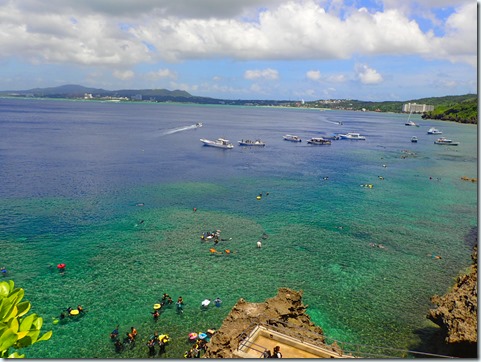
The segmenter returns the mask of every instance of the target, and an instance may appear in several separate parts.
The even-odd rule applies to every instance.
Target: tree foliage
[[[31,307],[30,301],[22,301],[25,291],[21,288],[14,288],[14,281],[6,281],[0,282],[0,358],[21,358],[25,357],[16,351],[11,350],[24,348],[38,342],[50,339],[53,331],[49,331],[40,336],[43,319],[35,314],[26,315],[29,311]]]
[[[451,101],[452,102],[447,102],[436,107],[435,107],[434,111],[427,112],[422,116],[423,118],[445,120],[449,121],[453,121],[463,123],[468,123],[477,124],[478,118],[478,97],[473,97],[458,103]]]

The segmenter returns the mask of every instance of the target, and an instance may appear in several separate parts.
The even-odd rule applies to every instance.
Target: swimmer
[[[6,277],[7,271],[6,267],[2,266],[4,267],[1,267],[0,271],[4,277],[5,275]]]
[[[216,307],[220,307],[221,303],[222,305],[222,301],[218,296],[214,301],[214,302],[216,306]]]
[[[119,327],[119,326],[118,324],[112,332],[111,331],[110,338],[113,340],[117,338],[119,333],[118,329]]]
[[[197,208],[195,206],[193,209],[193,212],[196,212],[197,210]]]
[[[162,297],[162,301],[166,301],[169,297],[170,298],[169,294],[165,293],[164,293]]]
[[[179,313],[183,313],[183,303],[184,305],[183,299],[180,295],[176,303],[177,311]]]

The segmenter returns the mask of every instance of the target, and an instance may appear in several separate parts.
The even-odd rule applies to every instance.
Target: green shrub
[[[0,282],[0,358],[24,358],[16,351],[11,352],[12,349],[21,349],[38,342],[50,339],[53,331],[49,331],[40,336],[41,328],[43,323],[43,319],[35,314],[26,315],[31,307],[30,301],[21,301],[24,296],[24,290],[21,288],[14,289],[14,281],[6,281]]]

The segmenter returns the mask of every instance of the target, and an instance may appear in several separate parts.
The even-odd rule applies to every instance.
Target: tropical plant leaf
[[[9,355],[8,354],[8,358],[25,358],[25,355],[23,354],[21,355],[16,351],[14,352]]]
[[[11,290],[10,285],[8,282],[0,282],[0,297],[2,298],[7,297],[10,293]]]
[[[14,345],[17,340],[17,336],[15,332],[10,329],[7,329],[2,335],[0,339],[0,351],[4,351],[7,350]]]
[[[48,331],[42,335],[36,342],[49,340],[51,337],[53,332],[52,331]]]
[[[18,312],[18,316],[20,317],[24,315],[29,311],[31,307],[31,303],[27,301],[23,301],[25,302],[20,302],[17,306]]]
[[[19,330],[22,331],[29,331],[31,328],[32,324],[37,316],[35,314],[31,314],[22,320]]]

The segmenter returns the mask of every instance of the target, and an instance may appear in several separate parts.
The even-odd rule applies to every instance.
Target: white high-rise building
[[[403,105],[403,112],[408,113],[422,113],[434,110],[434,106],[432,105],[421,104],[413,103],[407,103]]]

